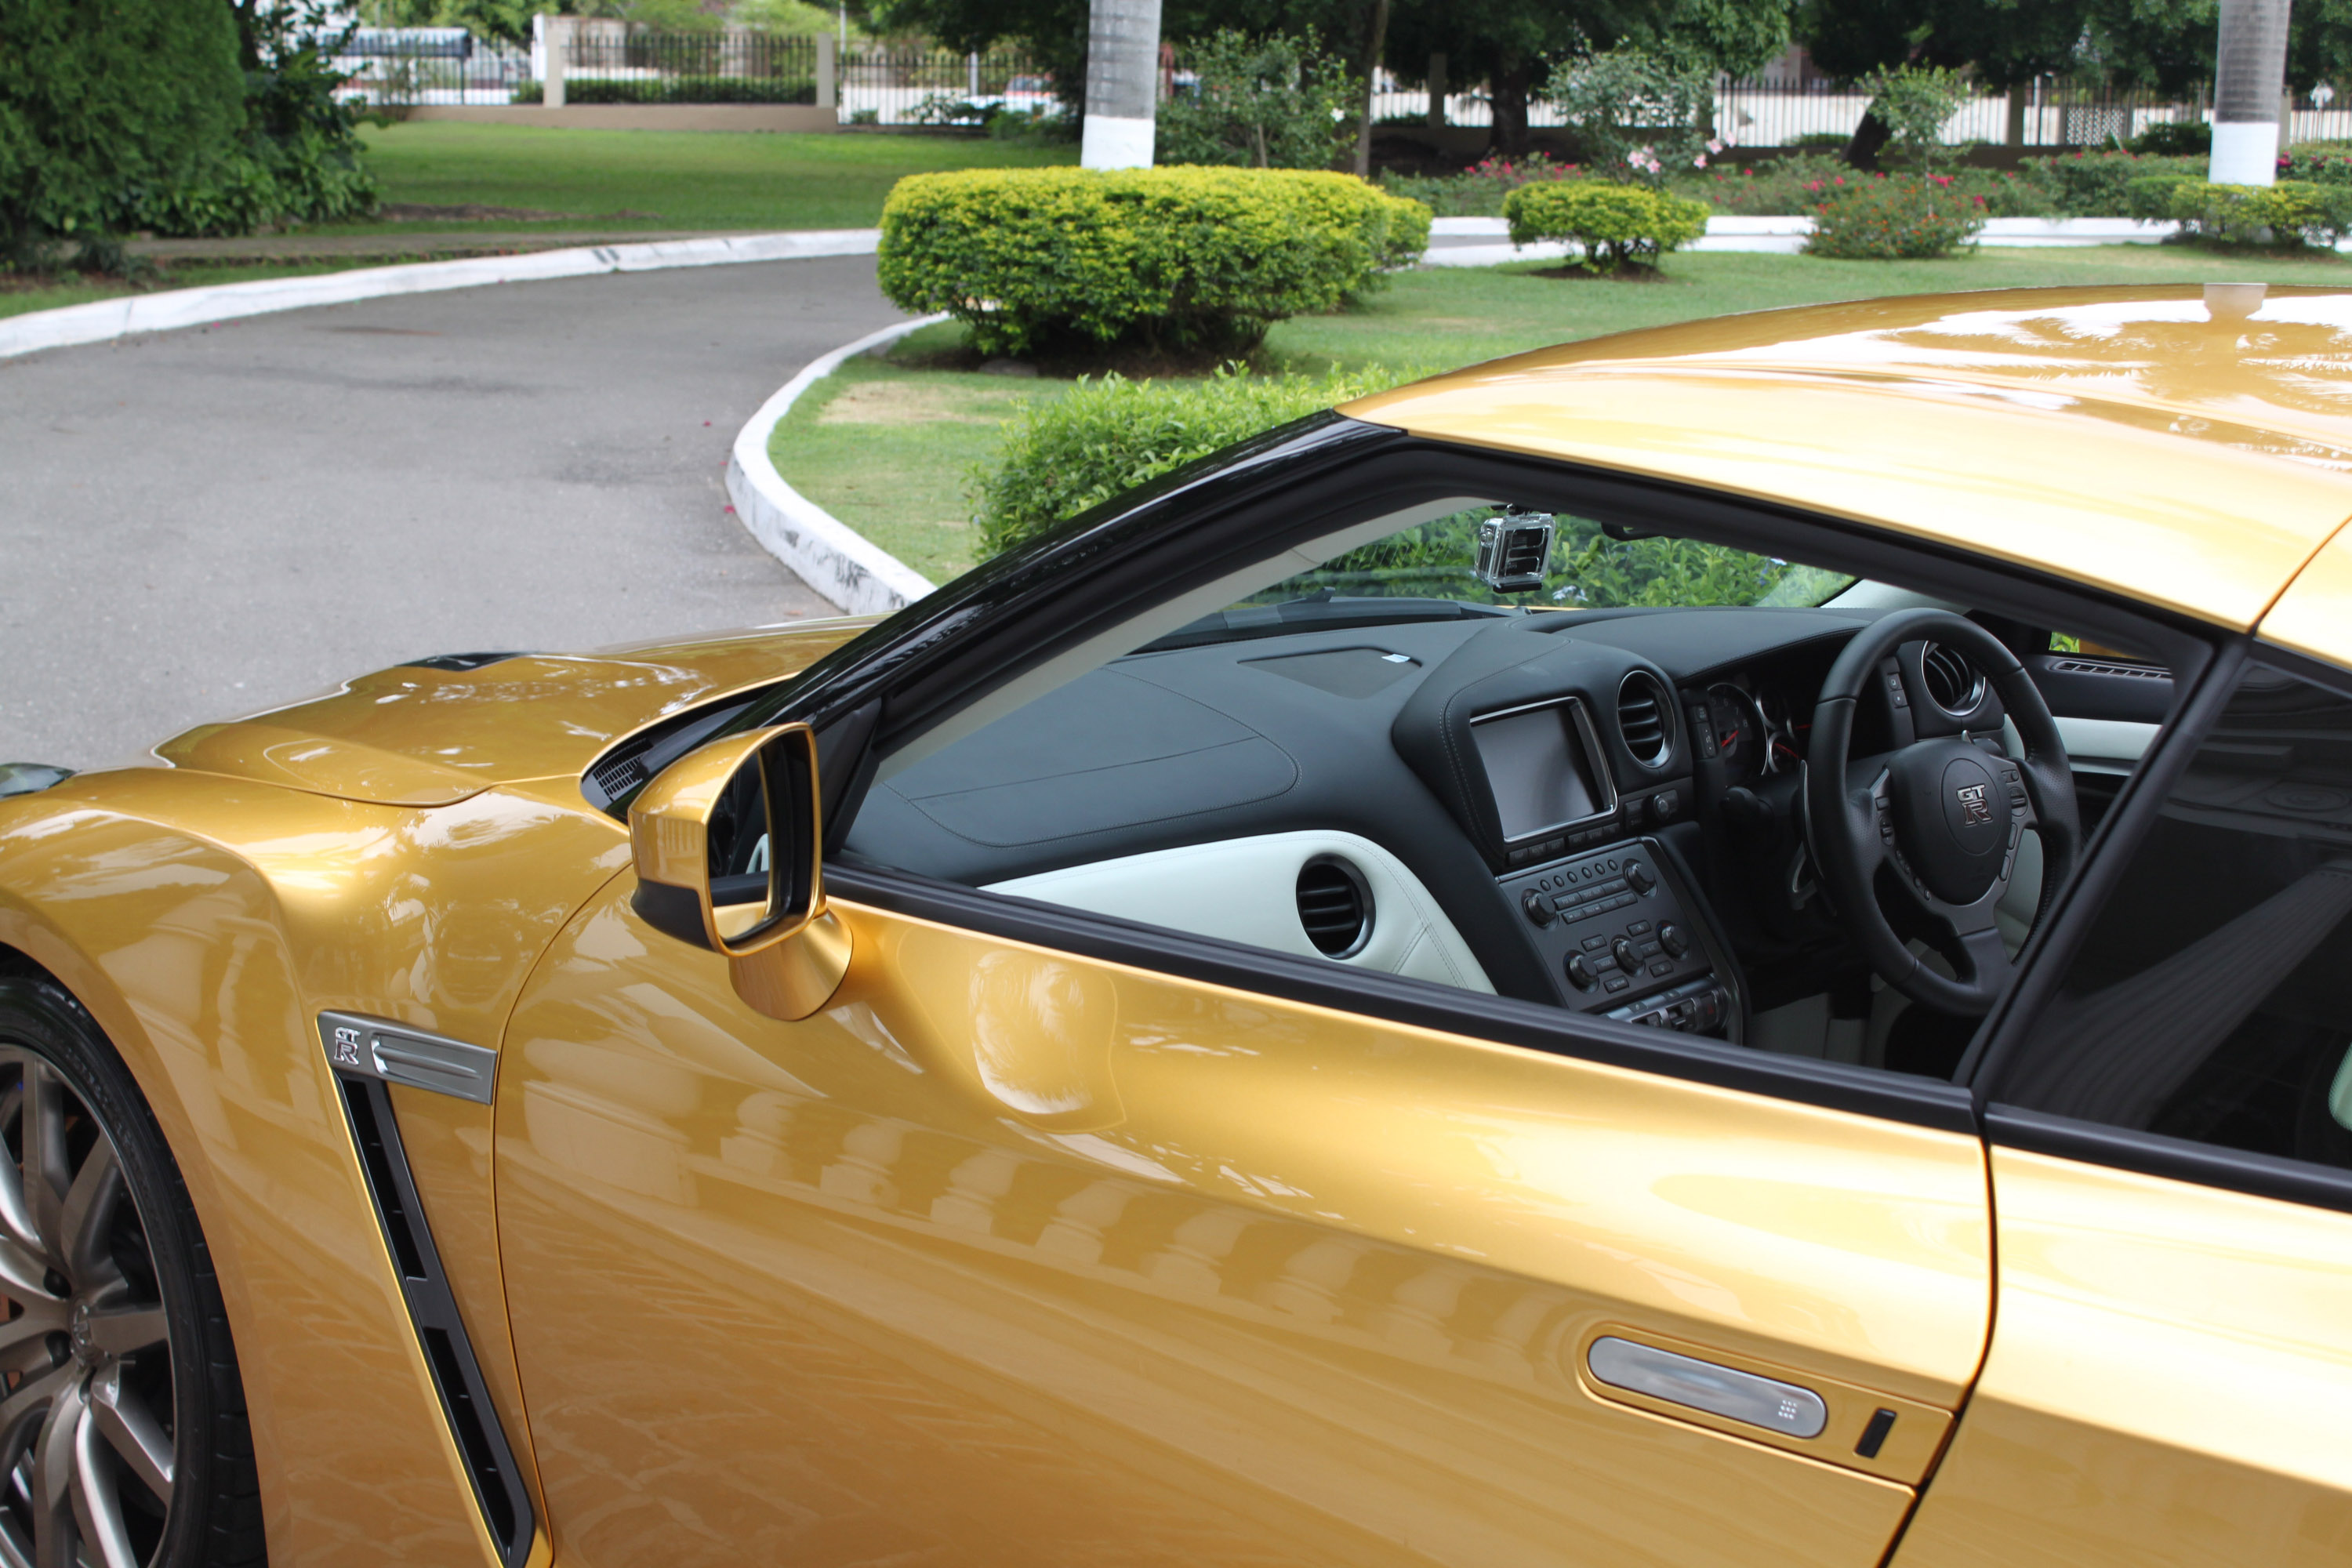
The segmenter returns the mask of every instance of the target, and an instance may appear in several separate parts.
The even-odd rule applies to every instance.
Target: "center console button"
[[[1686,935],[1675,923],[1667,922],[1658,928],[1658,942],[1671,957],[1679,958],[1688,951],[1690,943]]]
[[[1531,889],[1522,895],[1522,906],[1527,918],[1538,928],[1549,926],[1556,918],[1548,901],[1540,892]]]
[[[1656,887],[1656,880],[1654,875],[1638,861],[1628,861],[1623,874],[1626,880],[1636,893],[1647,895]]]
[[[1569,955],[1564,965],[1567,977],[1580,991],[1590,991],[1599,981],[1582,952]]]
[[[1642,962],[1630,942],[1620,937],[1612,942],[1611,951],[1620,969],[1628,974],[1638,973],[1642,967]]]

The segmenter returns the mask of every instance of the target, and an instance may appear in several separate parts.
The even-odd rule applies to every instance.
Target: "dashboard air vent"
[[[1296,886],[1297,907],[1301,926],[1317,950],[1330,958],[1345,958],[1361,950],[1370,932],[1374,909],[1369,888],[1353,867],[1335,858],[1313,859],[1300,870]]]
[[[1929,642],[1921,650],[1922,673],[1930,700],[1949,717],[1959,718],[1972,714],[1983,700],[1985,679],[1962,655],[1939,644]]]
[[[1673,710],[1664,691],[1654,679],[1637,670],[1622,683],[1618,701],[1618,721],[1621,737],[1635,759],[1649,767],[1658,767],[1667,760],[1672,750]]]

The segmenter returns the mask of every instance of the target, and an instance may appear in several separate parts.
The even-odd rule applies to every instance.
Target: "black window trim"
[[[1988,1142],[1994,1145],[2256,1196],[2352,1213],[2352,1171],[2048,1114],[1996,1102],[1985,1109],[1982,1119]]]
[[[2239,637],[2224,648],[2158,736],[2157,750],[2136,773],[2085,854],[2084,869],[2026,955],[2024,972],[1989,1029],[1980,1033],[1960,1071],[1990,1143],[2257,1196],[2352,1212],[2352,1171],[2032,1110],[2000,1100],[2000,1082],[2022,1051],[2032,1023],[2053,998],[2078,946],[2098,917],[2134,853],[2159,817],[2174,786],[2231,700],[2243,669],[2256,661],[2352,700],[2352,672],[2254,637]]]

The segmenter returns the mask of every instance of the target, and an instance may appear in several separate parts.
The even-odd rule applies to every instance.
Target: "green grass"
[[[1898,294],[2063,285],[2249,281],[2352,285],[2352,264],[2329,258],[2229,258],[2172,246],[1995,251],[1936,262],[1864,262],[1747,253],[1695,254],[1671,258],[1661,281],[1637,282],[1541,278],[1533,263],[1493,268],[1444,268],[1403,273],[1357,310],[1278,324],[1257,357],[1259,369],[1318,371],[1335,364],[1452,367],[1580,338],[1735,312]],[[1018,396],[1054,397],[1067,383],[1008,379],[924,365],[961,342],[961,329],[939,326],[903,341],[888,363],[859,358],[803,398],[771,442],[777,467],[795,488],[937,583],[975,564],[965,474],[992,456],[999,422]]]
[[[1076,148],[1022,146],[982,138],[845,132],[780,133],[593,131],[426,121],[363,130],[367,164],[379,175],[385,201],[446,206],[470,204],[583,215],[604,228],[747,230],[874,226],[889,187],[905,174],[983,166],[1027,167],[1076,162]],[[400,226],[368,223],[330,226],[325,232],[366,233]],[[513,227],[511,223],[433,225],[436,228]],[[623,211],[647,216],[616,219],[604,216]]]
[[[351,259],[287,264],[222,265],[184,261],[159,269],[159,276],[144,288],[112,279],[91,280],[68,273],[56,282],[37,284],[0,276],[0,319],[42,310],[118,298],[127,294],[267,279],[291,278],[384,265],[383,258],[358,258]]]
[[[967,469],[993,453],[999,423],[1023,396],[1056,396],[1065,384],[967,372],[908,370],[859,355],[799,401],[776,431],[771,448],[789,479],[841,520],[937,584],[974,565],[974,537],[962,486]],[[930,328],[906,342],[917,352],[948,345],[961,336],[961,328]]]

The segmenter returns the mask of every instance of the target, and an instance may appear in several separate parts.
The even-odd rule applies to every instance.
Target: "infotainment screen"
[[[1490,784],[1505,839],[1516,841],[1595,814],[1601,809],[1585,746],[1578,731],[1572,705],[1564,702],[1475,721],[1471,730]]]

